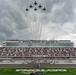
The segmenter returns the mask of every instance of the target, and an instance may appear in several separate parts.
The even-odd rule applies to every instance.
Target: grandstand
[[[12,67],[25,67],[29,68],[27,67],[32,68],[30,67],[34,68],[32,67],[42,68],[59,67],[59,66],[62,67],[76,67],[76,48],[74,46],[73,42],[72,42],[69,40],[48,40],[50,41],[44,40],[7,40],[3,42],[3,46],[1,47],[0,48],[0,67],[9,67],[7,66]]]

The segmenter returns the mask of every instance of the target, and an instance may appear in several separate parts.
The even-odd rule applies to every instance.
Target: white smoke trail
[[[39,16],[38,14],[38,19],[37,23],[38,27],[38,40],[39,38],[39,31],[40,33],[39,28]]]
[[[35,27],[36,29],[35,24],[37,23],[34,22],[33,26],[33,30],[34,38],[32,39],[36,40],[36,31]]]
[[[38,40],[38,34],[39,36],[38,32],[39,34],[38,25],[39,27],[38,20],[38,15],[36,18],[36,40]]]
[[[40,40],[42,32],[42,24],[41,15],[38,13],[29,13],[28,17],[30,18],[28,18],[30,23],[29,26],[29,28],[31,36],[30,35],[31,39],[36,40]]]
[[[33,26],[32,28],[33,23],[31,21],[31,24],[29,25],[30,29],[29,27],[31,35],[30,37],[34,38],[33,37]]]

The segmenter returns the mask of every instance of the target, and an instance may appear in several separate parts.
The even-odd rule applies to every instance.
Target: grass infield
[[[18,68],[16,69],[16,68],[0,68],[0,75],[29,75],[29,73],[16,72],[16,71]],[[67,70],[67,72],[44,72],[44,75],[76,75],[76,68],[65,68]],[[22,68],[19,68],[19,69],[22,69]],[[26,68],[23,68],[23,69],[26,69]],[[53,68],[50,68],[50,69],[53,69]],[[54,68],[54,69],[57,69],[57,68]],[[64,69],[64,68],[63,69]],[[45,70],[46,70],[46,69]]]

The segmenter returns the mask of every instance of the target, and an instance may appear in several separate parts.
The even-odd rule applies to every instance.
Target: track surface
[[[76,68],[76,64],[0,64],[0,68]]]

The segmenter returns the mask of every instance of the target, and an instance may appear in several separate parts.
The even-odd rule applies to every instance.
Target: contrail
[[[37,15],[35,22],[32,17],[31,19],[30,17],[31,23],[30,21],[29,27],[32,39],[36,40],[40,40],[42,31],[42,21],[40,17],[40,15]]]
[[[37,36],[39,40],[39,16],[37,22],[38,32],[38,36]]]
[[[30,31],[31,34],[32,39],[33,37],[33,31],[32,27],[33,23],[31,21],[30,27],[31,33]]]
[[[38,41],[39,39],[38,38],[39,34],[39,30],[38,29],[39,26],[38,21],[38,15],[37,17],[36,26],[37,24],[36,28],[37,26],[36,35]]]
[[[40,37],[38,38],[41,38],[42,30],[42,24],[39,25],[41,25],[40,32]]]

